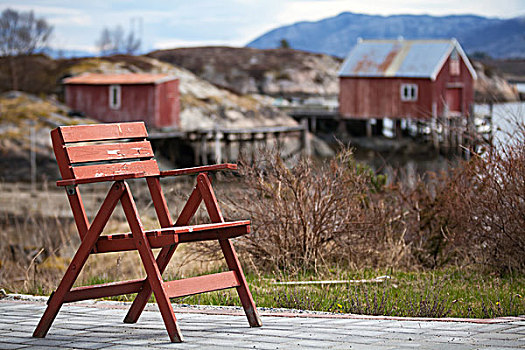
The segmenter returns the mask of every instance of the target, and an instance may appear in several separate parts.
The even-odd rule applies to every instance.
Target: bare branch
[[[54,28],[49,25],[45,19],[41,18],[35,18],[33,11],[27,12],[20,12],[10,9],[5,9],[0,16],[0,54],[3,56],[8,56],[29,55],[45,47]]]
[[[102,30],[100,38],[96,41],[96,45],[98,48],[101,55],[127,54],[131,55],[135,54],[139,51],[141,44],[141,40],[135,34],[132,29],[126,36],[124,29],[119,24],[112,29],[105,27]]]

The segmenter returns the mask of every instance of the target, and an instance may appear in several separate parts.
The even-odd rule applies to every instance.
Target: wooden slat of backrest
[[[90,225],[85,211],[81,195],[79,190],[67,194],[68,200],[70,204],[80,238],[82,239],[88,231]],[[74,176],[66,154],[64,148],[64,142],[60,133],[59,128],[56,128],[51,131],[51,135],[55,156],[63,179],[69,179]]]
[[[106,164],[100,164],[72,167],[74,178],[79,179],[106,176],[130,174],[143,174],[143,176],[154,176],[160,174],[157,163],[154,159],[150,160],[131,162],[126,162]]]
[[[151,145],[149,141],[141,141],[137,142],[126,142],[106,144],[87,145],[66,147],[66,152],[71,163],[78,163],[98,161],[121,160],[129,159],[146,158],[154,157],[154,154]]]
[[[70,164],[66,153],[64,149],[64,142],[62,136],[60,132],[60,128],[56,128],[51,131],[51,135],[55,156],[61,175],[63,179],[69,179],[73,177],[73,173],[72,173]]]
[[[131,122],[129,123],[99,124],[71,126],[64,126],[59,128],[62,138],[65,143],[76,142],[99,141],[104,140],[112,140],[128,138],[147,138],[147,131],[143,122]]]

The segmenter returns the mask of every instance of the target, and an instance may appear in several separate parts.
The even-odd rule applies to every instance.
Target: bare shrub
[[[458,262],[454,247],[451,243],[450,237],[458,228],[457,223],[461,222],[468,213],[462,210],[462,204],[459,199],[458,189],[469,188],[461,181],[465,179],[453,173],[443,173],[438,174],[430,173],[424,178],[418,178],[413,187],[400,183],[397,189],[393,195],[398,198],[404,210],[403,222],[406,226],[407,233],[405,237],[411,248],[411,253],[417,265],[426,268],[438,268],[449,264]]]
[[[497,148],[490,148],[488,152],[481,156],[475,156],[469,161],[462,162],[450,172],[430,175],[424,181],[420,179],[413,188],[401,185],[398,193],[407,211],[406,221],[408,228],[407,240],[412,244],[412,254],[423,267],[436,268],[452,264],[475,264],[501,272],[509,272],[513,270],[523,271],[525,267],[525,142],[524,123],[521,122],[515,126],[516,133],[510,142]]]
[[[250,216],[253,224],[253,233],[237,242],[240,252],[249,254],[256,267],[268,271],[283,271],[290,274],[317,269],[321,266],[340,264],[351,267],[394,265],[399,265],[406,257],[406,248],[402,230],[397,229],[398,219],[387,210],[393,206],[384,204],[390,199],[378,199],[378,191],[383,191],[384,181],[366,168],[356,165],[350,150],[344,149],[331,161],[317,165],[311,159],[302,158],[293,166],[287,167],[277,152],[266,152],[255,166],[243,166],[242,170],[249,192],[237,207],[241,211],[240,216]]]
[[[251,217],[254,229],[252,234],[239,240],[238,249],[250,257],[254,267],[267,271],[277,271],[292,275],[302,271],[316,271],[321,267],[345,266],[350,268],[373,267],[389,267],[414,269],[427,268],[433,269],[451,265],[461,266],[473,264],[501,272],[525,270],[525,129],[521,121],[511,142],[482,156],[475,156],[469,161],[462,161],[452,171],[436,174],[430,173],[409,185],[394,181],[388,186],[368,168],[356,164],[350,151],[345,149],[329,162],[317,164],[307,159],[300,159],[294,166],[287,166],[277,153],[265,152],[255,166],[243,166],[243,173],[248,193],[239,202],[240,217]]]
[[[502,150],[497,152],[493,150],[485,157],[478,157],[464,167],[462,171],[462,178],[468,180],[470,187],[458,189],[458,199],[462,202],[463,211],[469,214],[458,223],[458,229],[453,237],[453,243],[471,251],[476,262],[490,266],[502,272],[525,269],[525,149],[523,142],[520,146],[509,146]]]
[[[10,290],[16,290],[20,287],[24,292],[40,293],[54,285],[69,263],[69,261],[61,255],[70,247],[73,242],[77,243],[75,237],[72,238],[67,231],[72,224],[72,220],[55,217],[46,217],[36,214],[20,217],[6,215],[0,219],[0,227],[5,234],[0,245],[0,251],[2,258],[0,262],[1,269],[0,278],[0,285]],[[12,237],[18,235],[18,240]]]
[[[364,179],[356,174],[346,164],[349,160],[344,155],[317,170],[309,159],[301,159],[293,168],[287,168],[282,159],[276,154],[268,153],[263,161],[256,166],[244,168],[244,174],[252,191],[249,198],[251,205],[243,207],[254,221],[254,232],[249,239],[242,240],[241,249],[250,252],[254,260],[264,267],[282,269],[293,273],[302,268],[316,268],[337,250],[344,236],[354,241],[352,233],[356,233],[353,226],[360,223],[360,207],[365,187]]]

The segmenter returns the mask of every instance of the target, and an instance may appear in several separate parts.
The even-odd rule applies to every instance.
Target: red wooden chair
[[[250,233],[250,221],[225,222],[214,193],[207,172],[217,170],[236,169],[236,164],[223,164],[167,171],[159,171],[150,143],[146,140],[147,132],[143,122],[66,126],[54,129],[51,133],[55,155],[63,180],[58,181],[56,185],[65,187],[80,237],[81,243],[56,291],[50,296],[47,308],[34,332],[33,337],[45,337],[54,319],[63,303],[133,293],[138,293],[123,322],[136,323],[153,291],[171,342],[179,342],[183,340],[169,299],[188,295],[236,287],[251,328],[262,325],[237,256],[229,238]],[[195,242],[206,240],[218,240],[229,269],[225,272],[165,282],[161,276],[179,243]],[[72,288],[89,255],[93,254],[137,250],[148,276],[143,279]],[[198,174],[195,187],[176,221],[172,221],[159,181],[161,177],[185,174]],[[161,228],[147,231],[143,227],[130,189],[125,179],[145,177]],[[113,183],[95,218],[89,223],[77,185],[106,181]],[[106,235],[101,234],[109,218],[120,200],[131,231],[130,233]],[[203,200],[213,224],[188,225]],[[155,259],[151,248],[162,248]]]

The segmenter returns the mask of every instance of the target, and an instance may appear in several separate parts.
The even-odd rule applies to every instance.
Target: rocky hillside
[[[186,68],[201,78],[214,84],[242,94],[263,94],[273,96],[281,96],[286,98],[295,97],[324,96],[335,97],[340,93],[337,74],[342,61],[335,57],[289,49],[275,49],[263,50],[248,48],[214,47],[199,47],[157,51],[151,52],[148,56]],[[514,101],[518,99],[517,92],[506,81],[502,76],[500,71],[477,61],[474,65],[479,77],[475,84],[475,98],[477,102],[483,103],[491,101]]]
[[[336,57],[320,54],[316,54],[290,49],[281,49],[263,50],[248,48],[216,47],[196,47],[151,52],[148,56],[185,68],[202,78],[220,87],[226,88],[239,94],[262,94],[272,96],[336,96],[338,92],[337,72],[342,61]]]
[[[480,61],[487,67],[501,75],[507,80],[511,81],[520,82],[525,82],[525,59],[501,60],[488,59],[484,59]]]
[[[56,94],[60,99],[63,93],[63,88],[59,81],[65,77],[80,74],[85,72],[108,73],[147,72],[172,74],[180,79],[181,105],[181,120],[182,128],[186,130],[202,128],[212,128],[216,125],[220,127],[231,128],[239,128],[261,126],[288,125],[296,125],[295,121],[283,113],[273,108],[271,104],[272,100],[266,97],[257,95],[243,96],[216,86],[185,69],[149,57],[120,55],[110,57],[61,60],[53,60],[43,56],[35,56],[20,62],[20,70],[26,72],[19,81],[20,90],[37,94]],[[5,77],[0,82],[0,91],[9,89],[8,68],[4,65],[0,65],[0,77]],[[33,76],[31,72],[40,72]]]
[[[26,93],[16,92],[8,92],[0,95],[0,180],[7,181],[29,181],[31,177],[30,163],[31,153],[31,142],[34,142],[33,152],[37,170],[37,180],[42,180],[46,178],[58,178],[58,170],[54,158],[49,134],[50,130],[60,125],[70,125],[93,122],[85,118],[71,118],[66,116],[68,108],[60,103],[53,99],[43,99]]]

